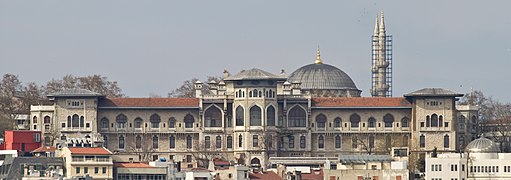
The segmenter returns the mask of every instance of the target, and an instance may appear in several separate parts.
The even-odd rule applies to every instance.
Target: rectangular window
[[[94,173],[97,174],[99,173],[99,167],[95,167],[94,169]]]
[[[300,148],[302,148],[302,149],[306,147],[306,143],[305,136],[300,136]]]
[[[102,167],[102,174],[106,174],[107,170],[107,168],[106,167]]]
[[[259,147],[258,136],[259,135],[253,135],[253,147]]]
[[[80,167],[76,167],[75,171],[76,169],[76,174],[79,174],[80,172]]]
[[[289,148],[294,148],[294,136],[289,136]]]
[[[41,138],[40,140],[40,134],[36,133],[32,135],[34,136],[34,142],[40,142]]]
[[[88,174],[88,167],[84,167],[84,174]]]

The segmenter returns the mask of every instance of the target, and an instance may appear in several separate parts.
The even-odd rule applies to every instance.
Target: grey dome
[[[304,89],[333,90],[355,90],[359,91],[352,79],[343,71],[333,66],[326,64],[318,63],[303,66],[295,71],[289,76],[288,81],[293,82],[301,82],[301,88]]]
[[[500,152],[500,149],[498,145],[491,140],[483,137],[474,140],[467,145],[465,149],[466,152],[479,153],[496,153]]]

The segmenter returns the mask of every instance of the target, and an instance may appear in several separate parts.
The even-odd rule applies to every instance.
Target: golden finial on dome
[[[317,52],[317,56],[315,62],[315,64],[322,64],[322,61],[320,57],[320,49],[318,44]]]

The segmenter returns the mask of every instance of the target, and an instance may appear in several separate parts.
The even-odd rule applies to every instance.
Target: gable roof
[[[280,76],[278,76],[268,72],[255,68],[248,70],[243,70],[237,74],[226,78],[225,81],[240,80],[268,80],[272,79],[277,80],[284,80],[287,78]]]
[[[153,108],[156,107],[181,107],[181,108],[185,107],[198,108],[199,106],[199,98],[107,98],[102,100],[101,100],[99,104],[99,108],[120,108],[149,107]]]
[[[460,97],[464,95],[447,89],[439,88],[422,88],[424,89],[416,90],[416,91],[403,95],[406,97],[428,96],[437,96],[450,97]]]
[[[335,98],[312,98],[312,108],[371,108],[378,108],[376,107],[385,108],[411,108],[411,103],[402,97],[385,98],[383,97],[337,97]]]
[[[38,153],[51,152],[55,152],[56,150],[56,148],[52,146],[42,146],[32,151],[31,153]]]
[[[63,158],[53,157],[16,157],[14,158],[9,158],[4,161],[4,165],[6,164],[10,164],[10,169],[7,169],[7,173],[3,175],[5,175],[6,179],[22,179],[22,171],[21,167],[25,164],[40,165],[44,168],[42,169],[47,169],[49,165],[59,165],[64,168],[64,162]]]
[[[84,147],[80,148],[74,147],[68,147],[72,154],[76,154],[91,155],[111,155],[112,153],[107,149],[103,147]]]

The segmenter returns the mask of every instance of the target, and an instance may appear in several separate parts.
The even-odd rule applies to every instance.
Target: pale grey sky
[[[472,87],[505,102],[511,102],[511,98],[507,93],[511,92],[510,68],[511,62],[511,0],[482,1],[470,0],[430,0],[426,1],[392,0],[328,1],[314,0],[213,0],[152,1],[130,0],[84,0],[80,1],[58,0],[10,1],[0,0],[0,72],[17,74],[23,82],[33,81],[41,84],[53,78],[60,78],[67,74],[80,75],[101,74],[119,82],[125,94],[132,97],[144,97],[151,93],[163,95],[180,85],[182,81],[195,77],[202,79],[209,75],[221,75],[224,67],[232,73],[255,67],[277,74],[282,67],[289,74],[297,68],[314,62],[316,45],[321,45],[322,57],[325,63],[337,66],[351,76],[359,89],[363,90],[363,96],[369,96],[370,80],[370,37],[373,30],[375,16],[381,10],[385,11],[387,31],[394,36],[394,95],[398,96],[425,87],[443,87],[462,93],[469,92]]]

